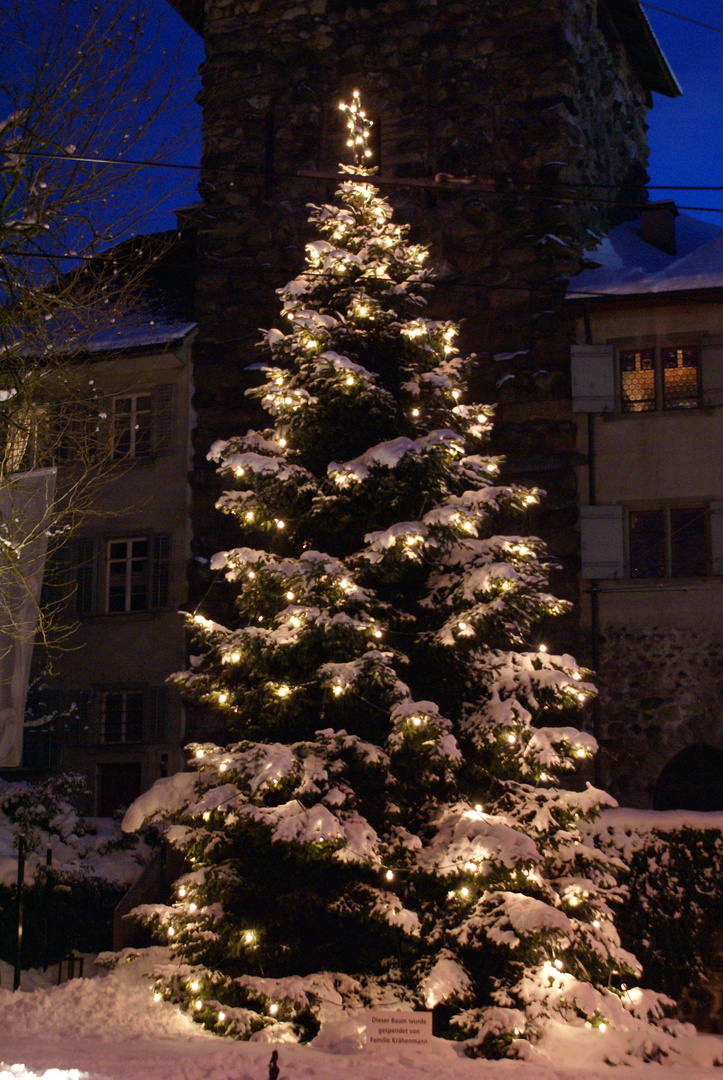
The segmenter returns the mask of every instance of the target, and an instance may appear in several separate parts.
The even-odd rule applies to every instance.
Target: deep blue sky
[[[671,99],[654,94],[654,106],[649,115],[650,177],[652,184],[701,185],[723,185],[723,7],[719,0],[655,0],[656,6],[720,28],[721,33],[699,27],[642,5],[665,54],[683,89],[683,97]],[[196,165],[200,158],[200,109],[190,104],[195,73],[204,56],[200,38],[187,28],[165,0],[153,0],[161,20],[166,47],[174,48],[183,39],[183,80],[189,80],[178,99],[187,103],[186,124],[196,134],[187,138],[185,150],[174,159]],[[723,192],[680,192],[651,189],[651,198],[673,198],[680,206],[721,207],[721,213],[709,212],[698,215],[723,226]],[[196,174],[170,174],[167,180],[175,189],[168,203],[169,208],[196,201]],[[174,227],[174,217],[168,212],[154,215],[151,228],[157,229]]]

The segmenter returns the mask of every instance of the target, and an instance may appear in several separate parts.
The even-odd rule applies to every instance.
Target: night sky
[[[683,97],[671,99],[654,94],[654,106],[649,115],[649,139],[651,151],[649,169],[650,183],[699,186],[717,185],[723,188],[723,91],[721,84],[723,69],[723,10],[719,0],[660,0],[657,7],[718,28],[720,32],[695,25],[643,4],[645,12],[667,58],[683,89]],[[186,104],[185,123],[195,135],[187,137],[184,150],[173,160],[196,165],[200,159],[200,110],[191,103],[194,76],[204,56],[200,38],[188,28],[164,0],[153,0],[162,22],[165,45],[173,49],[183,40],[183,69],[180,79],[190,81],[178,98]],[[698,215],[723,226],[723,192],[675,191],[651,188],[650,199],[673,198],[679,206],[717,208]],[[174,189],[168,203],[169,211],[155,213],[149,225],[150,229],[170,228],[175,222],[169,208],[197,201],[195,173],[167,173],[166,184]]]

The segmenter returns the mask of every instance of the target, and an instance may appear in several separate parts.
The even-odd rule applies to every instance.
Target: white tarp
[[[4,480],[0,495],[0,767],[17,767],[21,763],[23,743],[23,723],[40,594],[47,550],[47,530],[50,510],[55,492],[56,469],[50,468],[15,475]]]

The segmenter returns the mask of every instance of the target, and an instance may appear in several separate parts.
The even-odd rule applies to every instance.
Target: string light
[[[394,872],[390,869],[386,871],[385,877],[387,881],[392,881],[394,878]]]
[[[271,1003],[269,1007],[269,1013],[272,1015],[276,1015],[278,1011],[278,1005],[275,1003]]]
[[[285,528],[285,522],[281,519],[275,519],[275,522],[277,529],[282,530]]]
[[[222,692],[218,694],[218,700],[220,704],[225,704],[228,699],[228,695],[224,692]]]
[[[197,980],[193,980],[189,985],[189,988],[192,993],[198,992],[199,988],[199,983]]]
[[[178,890],[178,895],[182,900],[187,894],[187,890],[185,886],[180,886]]]
[[[546,644],[542,644],[538,646],[538,651],[542,653],[546,653],[548,650]]]
[[[343,693],[343,689],[341,685],[337,684],[336,683],[333,687],[333,693],[335,696],[339,696]]]
[[[245,515],[245,520],[248,522],[252,522],[254,519],[254,513],[251,511],[247,511]]]
[[[195,1011],[200,1011],[202,1008],[202,1003],[199,999],[197,1002],[196,1000],[194,1007]]]
[[[289,686],[283,685],[278,688],[277,693],[279,697],[283,698],[289,695],[290,691]]]
[[[286,599],[290,601],[293,601],[295,597],[293,592],[291,591],[287,591],[286,595]]]
[[[244,938],[245,944],[251,944],[254,942],[255,938],[254,932],[249,930],[245,933]]]
[[[193,913],[197,910],[197,904],[193,902],[189,904],[189,910],[192,914]]]
[[[162,995],[160,992],[156,991],[153,996],[154,1003],[155,1002],[160,1002],[162,999]]]

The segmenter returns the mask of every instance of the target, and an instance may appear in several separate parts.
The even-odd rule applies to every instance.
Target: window
[[[675,409],[696,408],[699,403],[699,350],[697,346],[684,346],[667,345],[640,349],[623,349],[619,351],[620,373],[621,407],[623,412],[644,412],[659,409]]]
[[[629,511],[628,520],[629,560],[630,578],[672,578],[705,576],[708,571],[708,545],[707,510],[702,506],[664,507]]]
[[[117,396],[112,399],[112,457],[116,460],[127,457],[139,458],[149,456],[152,451],[152,434],[153,400],[150,392]]]
[[[588,579],[611,579],[622,578],[655,580],[723,575],[723,502],[695,503],[626,508],[619,505],[582,506],[580,510],[582,577]]]
[[[69,598],[75,615],[118,614],[166,610],[171,602],[170,561],[170,534],[156,534],[116,538],[104,541],[89,538],[77,539],[68,547],[66,579]]]
[[[101,694],[100,725],[100,743],[106,744],[137,743],[143,741],[144,694],[142,690],[105,692]]]

